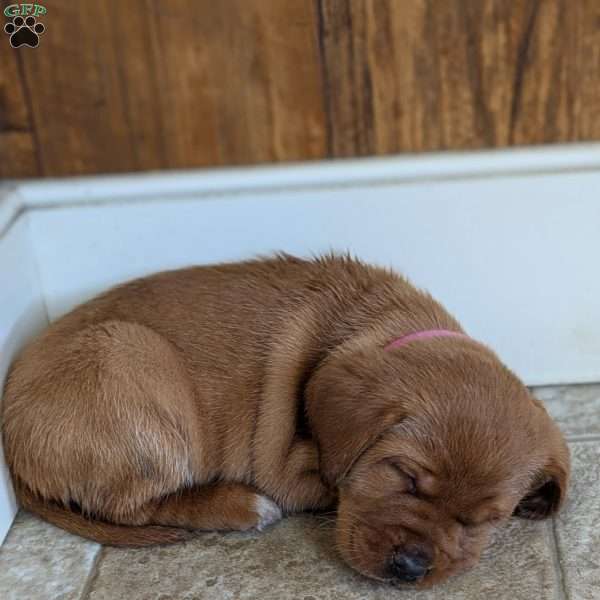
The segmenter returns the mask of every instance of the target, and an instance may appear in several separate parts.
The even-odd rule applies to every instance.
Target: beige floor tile
[[[301,516],[288,519],[260,534],[205,534],[196,541],[178,546],[137,550],[106,549],[90,594],[90,600],[105,600],[124,597],[133,600],[235,600],[389,600],[440,600],[450,598],[454,600],[483,599],[488,595],[496,600],[542,600],[554,598],[555,579],[549,545],[549,530],[544,524],[515,521],[501,531],[478,567],[434,590],[417,593],[371,582],[353,572],[340,562],[332,546],[331,531],[314,517]]]
[[[351,571],[338,558],[331,544],[331,532],[312,516],[290,518],[261,534],[204,534],[196,541],[178,546],[131,550],[104,549],[89,591],[91,600],[110,600],[122,598],[146,600],[202,600],[206,599],[241,600],[395,600],[487,600],[546,600],[560,598],[554,566],[549,524],[514,521],[501,531],[478,567],[431,591],[423,592],[402,591],[372,583]],[[0,553],[0,596],[1,600],[79,599],[97,555],[99,546],[69,535],[26,514],[20,514]],[[568,505],[555,524],[564,582],[571,600],[600,600],[600,465],[600,441],[572,443],[574,469],[572,491]],[[534,389],[569,436],[600,436],[600,384],[592,385],[544,387]]]
[[[46,523],[22,511],[17,517],[4,543],[0,549],[0,599],[5,600],[68,600],[80,598],[100,546],[69,534]]]
[[[560,559],[569,600],[598,600],[600,596],[600,442],[571,443],[573,470],[572,482],[569,499],[565,508],[556,520],[556,530]]]
[[[567,436],[600,435],[600,384],[583,384],[581,385],[541,387],[533,389],[534,394],[544,402],[550,412],[560,425],[562,430]]]

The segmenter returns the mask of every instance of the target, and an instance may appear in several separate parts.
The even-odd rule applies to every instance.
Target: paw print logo
[[[17,48],[24,45],[34,48],[38,46],[39,42],[39,36],[44,33],[45,29],[44,25],[36,21],[36,17],[29,16],[25,19],[20,16],[15,16],[13,20],[5,25],[4,32],[10,35],[10,43],[13,48]]]

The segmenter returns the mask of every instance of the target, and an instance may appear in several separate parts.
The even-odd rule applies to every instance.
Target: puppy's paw
[[[257,521],[254,528],[261,532],[266,527],[278,521],[282,518],[282,512],[278,505],[270,499],[265,496],[256,494],[255,509],[257,516]]]

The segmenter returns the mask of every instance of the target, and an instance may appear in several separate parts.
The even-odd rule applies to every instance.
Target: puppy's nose
[[[391,569],[392,573],[398,580],[409,583],[418,581],[424,577],[429,569],[430,565],[430,558],[424,552],[418,551],[407,552],[402,550],[397,550],[392,557]]]

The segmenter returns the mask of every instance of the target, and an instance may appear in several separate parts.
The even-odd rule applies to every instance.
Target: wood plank
[[[600,140],[600,3],[595,0],[579,0],[575,2],[562,1],[539,2],[526,55],[523,59],[522,87],[514,121],[514,131],[510,141],[517,144],[544,143],[558,141]]]
[[[323,157],[326,145],[326,131],[317,32],[318,18],[314,2],[283,2],[259,0],[240,0],[206,1],[172,0],[168,2],[152,2],[154,50],[161,80],[160,95],[165,141],[169,166],[188,166],[254,163]]]
[[[29,177],[39,175],[39,166],[36,155],[36,147],[30,112],[28,105],[24,84],[19,67],[19,51],[10,46],[8,37],[1,31],[0,36],[0,178],[14,178]],[[0,19],[0,27],[4,26],[5,21],[2,15]],[[0,8],[2,11],[7,3],[0,2]]]
[[[7,178],[26,178],[39,176],[38,164],[36,158],[36,154],[35,139],[32,133],[27,131],[0,131],[0,180]]]
[[[113,33],[109,6],[103,2],[57,0],[48,6],[48,12],[43,19],[46,29],[37,49],[19,48],[29,89],[36,128],[38,133],[40,158],[44,175],[62,175],[96,173],[133,170],[141,166],[136,161],[120,87],[117,52]]]
[[[491,147],[520,144],[600,139],[600,27],[600,4],[592,0],[569,2],[565,0],[465,0],[422,0],[418,2],[398,2],[394,0],[321,0],[323,58],[325,65],[331,144],[334,156],[349,156],[398,152]]]
[[[209,1],[171,0],[167,3],[141,0],[100,2],[56,0],[48,8],[46,32],[39,47],[22,55],[28,85],[32,91],[33,112],[39,128],[40,154],[45,174],[59,175],[248,163],[321,157],[325,151],[326,133],[318,49],[316,9],[314,3],[287,3],[240,0]]]
[[[153,50],[152,25],[153,15],[146,0],[135,0],[131,2],[124,2],[120,0],[105,0],[111,24],[110,39],[114,49],[114,69],[117,75],[122,108],[129,135],[135,170],[146,170],[166,168],[171,165],[166,153],[164,135],[164,117],[160,100],[161,89],[164,84]]]
[[[457,150],[523,144],[600,140],[600,4],[595,0],[419,0],[411,3],[392,0],[325,0],[280,2],[276,0],[130,0],[82,1],[52,0],[43,19],[47,27],[38,48],[11,49],[8,43],[0,45],[0,174],[5,176],[62,175],[240,164],[452,149]]]

